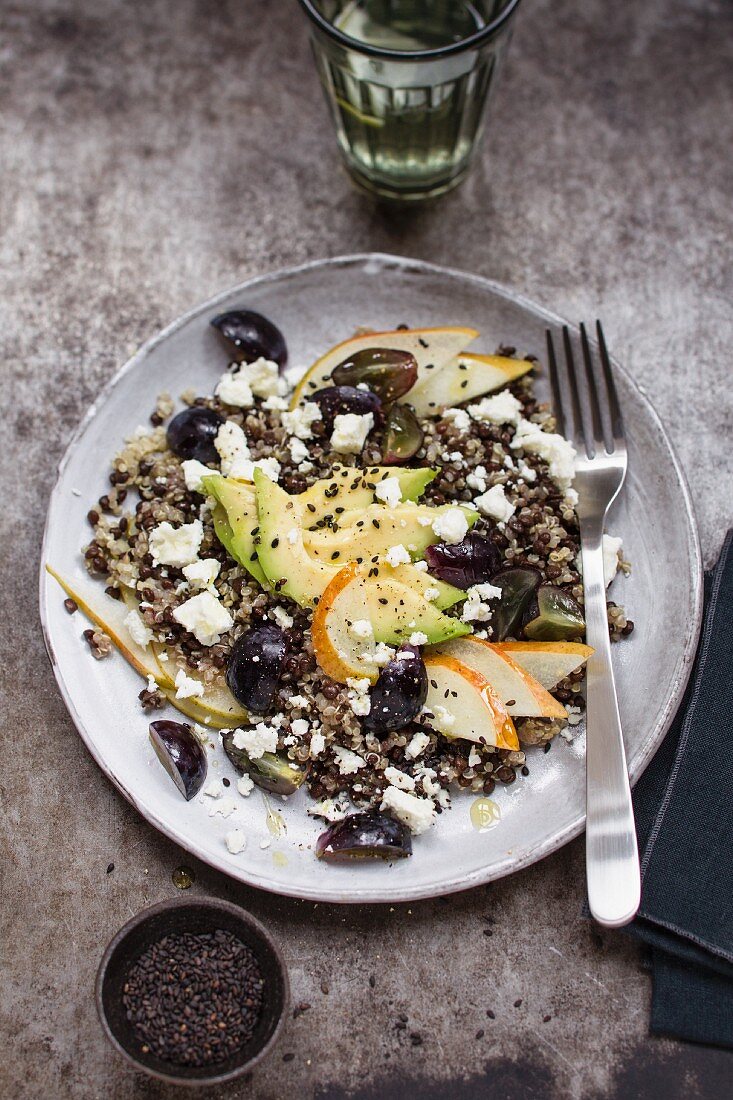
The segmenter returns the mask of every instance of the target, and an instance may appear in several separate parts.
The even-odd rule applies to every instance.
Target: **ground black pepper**
[[[131,967],[123,989],[123,1005],[144,1053],[151,1051],[164,1061],[179,1065],[198,1067],[223,1061],[242,1047],[251,1037],[261,1013],[264,981],[253,952],[230,932],[219,930],[213,933],[185,933],[168,935],[147,949]]]

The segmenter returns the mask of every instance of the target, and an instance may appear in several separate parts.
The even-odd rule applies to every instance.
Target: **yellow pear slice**
[[[520,360],[507,357],[463,353],[441,367],[425,373],[402,399],[406,403],[412,405],[418,416],[435,416],[446,409],[500,389],[532,369],[534,364],[528,360]]]
[[[552,642],[511,642],[497,643],[496,648],[503,654],[509,657],[526,671],[547,690],[551,690],[562,680],[581,667],[594,652],[593,648],[582,643],[554,641]]]
[[[429,684],[425,707],[432,716],[428,719],[431,725],[449,739],[462,739],[489,746],[505,749],[519,750],[519,742],[514,725],[498,695],[485,677],[454,658],[443,654],[431,654],[424,657]]]
[[[333,384],[331,375],[334,368],[359,351],[377,347],[405,351],[414,355],[418,365],[418,385],[421,375],[431,369],[436,372],[445,364],[455,359],[479,334],[476,329],[461,327],[439,327],[371,333],[354,337],[337,345],[316,361],[297,385],[292,396],[290,407],[294,408],[318,390]]]
[[[437,652],[453,657],[482,675],[489,681],[510,714],[515,717],[530,717],[567,718],[566,709],[535,679],[508,655],[486,640],[470,636],[456,639],[435,648]]]

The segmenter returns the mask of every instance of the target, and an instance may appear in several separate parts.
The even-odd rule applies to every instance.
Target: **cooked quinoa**
[[[215,535],[210,505],[201,494],[187,490],[180,459],[167,447],[165,425],[175,403],[163,393],[150,417],[152,428],[138,429],[112,463],[109,490],[88,513],[93,537],[84,551],[88,572],[103,581],[109,594],[120,599],[124,588],[133,590],[140,602],[140,615],[156,641],[167,648],[170,661],[206,685],[222,682],[232,644],[249,627],[268,619],[283,622],[281,608],[293,621],[284,631],[288,649],[278,694],[277,715],[264,720],[278,731],[277,749],[306,770],[306,784],[322,816],[338,816],[349,800],[358,807],[379,806],[388,782],[384,769],[396,767],[414,780],[413,793],[430,798],[438,812],[449,806],[451,787],[491,794],[497,782],[507,784],[528,773],[524,751],[499,750],[447,739],[432,730],[425,714],[404,728],[381,737],[364,730],[353,706],[354,691],[326,676],[316,663],[310,634],[311,614],[277,591],[264,591],[229,555]],[[502,486],[515,511],[505,523],[481,517],[473,530],[487,537],[501,553],[503,565],[530,565],[540,570],[543,580],[561,588],[583,604],[583,588],[576,566],[580,539],[571,494],[557,487],[541,457],[511,448],[515,428],[472,419],[468,427],[449,410],[449,416],[420,420],[425,442],[407,466],[436,468],[440,473],[426,488],[424,503],[438,505],[475,500],[477,482]],[[379,431],[372,432],[360,456],[333,453],[321,421],[313,424],[313,437],[305,441],[307,461],[293,462],[281,411],[257,398],[249,410],[226,405],[215,397],[200,397],[188,392],[181,396],[185,405],[207,407],[244,429],[252,460],[275,458],[280,465],[279,485],[289,494],[301,493],[318,479],[331,476],[335,464],[368,468],[381,462]],[[174,619],[173,611],[193,594],[181,568],[155,565],[148,545],[151,532],[165,521],[177,527],[199,519],[204,527],[199,558],[214,558],[221,566],[213,588],[234,624],[215,645],[205,646]],[[535,399],[531,373],[507,387],[521,404],[522,416],[552,433],[556,425],[549,409]],[[547,719],[518,719],[515,726],[523,745],[549,744],[566,723]],[[584,706],[581,669],[556,687],[552,694],[570,709],[575,725]],[[608,602],[610,636],[615,642],[634,629],[621,607]],[[151,683],[139,693],[144,711],[164,706],[166,697]],[[427,744],[417,757],[405,751],[418,731],[427,734]],[[96,657],[104,655],[104,636],[89,631],[89,640]],[[473,623],[476,633],[491,640],[491,621]],[[365,763],[352,771],[342,750],[357,754]],[[503,347],[498,354],[514,356],[514,349]],[[461,604],[446,613],[461,616]]]

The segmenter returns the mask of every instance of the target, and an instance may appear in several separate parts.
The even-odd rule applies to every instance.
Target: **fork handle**
[[[611,657],[611,647],[607,617],[602,547],[603,517],[581,524],[581,546],[585,600],[586,640],[595,649],[587,664],[586,802],[587,808],[586,839],[587,886],[590,910],[595,920],[608,927],[622,926],[632,920],[640,904],[640,872],[636,834],[628,773]]]

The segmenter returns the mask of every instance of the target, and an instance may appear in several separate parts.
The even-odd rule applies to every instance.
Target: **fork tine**
[[[596,320],[596,327],[600,356],[607,393],[611,427],[614,445],[618,448],[624,442],[624,430],[620,406],[604,335],[600,321]]]
[[[573,422],[571,433],[576,436],[583,434],[587,452],[589,451],[588,440],[588,435],[586,431],[578,387],[574,356],[568,327],[563,325],[563,341],[565,353],[566,373],[568,379],[571,399]]]
[[[594,454],[600,453],[605,448],[609,453],[611,449],[604,441],[605,432],[599,402],[598,391],[592,356],[585,325],[581,322],[579,326],[582,350],[585,367],[586,380],[590,401],[590,408],[593,434]]]
[[[557,428],[561,435],[565,435],[565,417],[563,409],[562,395],[560,387],[557,364],[551,330],[547,328],[546,336],[548,359],[548,365],[552,395],[552,400]]]

